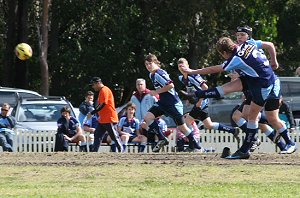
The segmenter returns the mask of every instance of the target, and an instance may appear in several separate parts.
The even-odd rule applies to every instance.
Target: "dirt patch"
[[[221,154],[209,153],[211,154],[185,153],[144,154],[116,153],[1,153],[0,165],[15,165],[20,166],[29,165],[52,166],[88,166],[112,164],[163,164],[186,165],[200,164],[207,165],[219,165],[248,164],[283,165],[295,165],[300,166],[300,154],[297,153],[288,155],[257,153],[251,155],[250,159],[244,160],[229,160],[220,158]]]

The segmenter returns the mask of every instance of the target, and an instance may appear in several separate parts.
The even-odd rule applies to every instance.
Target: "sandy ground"
[[[196,164],[211,165],[251,164],[255,164],[259,165],[263,164],[278,165],[293,165],[300,166],[300,154],[296,153],[288,155],[257,153],[252,154],[250,158],[246,160],[229,160],[220,158],[221,154],[219,153],[202,154],[196,153],[169,153],[147,154],[136,154],[124,153],[120,154],[116,153],[0,153],[1,160],[0,161],[0,165],[13,165],[20,166],[29,165],[52,166],[88,166],[112,164],[163,164],[186,165],[194,165]]]

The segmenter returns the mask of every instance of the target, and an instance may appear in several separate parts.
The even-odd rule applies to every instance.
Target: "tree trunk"
[[[28,31],[27,33],[28,14],[28,10],[31,0],[18,0],[18,16],[17,14],[18,19],[17,42],[18,43],[24,42],[27,43]],[[22,61],[18,59],[16,59],[15,67],[15,83],[16,87],[21,88],[28,88],[28,68],[26,62],[27,61]]]
[[[16,17],[16,12],[17,0],[7,0],[8,6],[7,29],[8,27],[6,37],[7,37],[6,42],[6,48],[5,50],[3,71],[1,75],[2,76],[1,81],[1,86],[12,86],[13,84],[13,79],[14,75],[12,75],[15,56],[14,53],[14,49],[16,42],[15,37],[16,39],[16,33],[15,35],[16,29],[16,23],[15,25]]]
[[[41,76],[41,94],[46,96],[49,95],[49,74],[47,58],[48,50],[48,25],[49,27],[48,21],[49,5],[50,7],[51,0],[43,0],[42,9],[41,29],[40,46],[40,56]]]

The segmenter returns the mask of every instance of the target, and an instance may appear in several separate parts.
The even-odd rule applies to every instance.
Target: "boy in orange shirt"
[[[90,86],[96,91],[99,91],[98,100],[98,106],[90,113],[87,116],[88,120],[92,115],[93,114],[98,113],[99,117],[98,121],[99,123],[95,131],[94,138],[94,145],[93,152],[97,152],[99,148],[103,138],[103,137],[107,131],[109,133],[108,134],[114,142],[115,142],[119,152],[123,152],[122,145],[119,135],[117,131],[118,116],[115,108],[114,97],[111,90],[106,86],[104,85],[99,77],[93,77],[90,82]]]

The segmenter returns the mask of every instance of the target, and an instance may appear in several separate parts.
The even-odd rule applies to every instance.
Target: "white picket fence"
[[[14,142],[14,152],[54,152],[55,138],[56,131],[16,131]],[[231,134],[222,131],[214,130],[200,130],[200,138],[201,146],[208,150],[212,152],[216,152],[221,153],[224,147],[229,147],[234,152],[237,148],[237,143]],[[258,137],[262,143],[259,147],[255,152],[265,152],[270,153],[279,151],[277,147],[263,134],[259,132]],[[159,152],[176,152],[176,134],[172,133],[168,138],[170,139],[170,144],[164,148]],[[299,149],[300,143],[300,131],[297,126],[297,130],[290,134],[296,143]],[[138,151],[137,146],[131,145],[127,149],[129,153],[135,153]],[[99,152],[109,152],[110,148],[109,146],[104,146],[104,145],[100,147]],[[68,151],[74,152],[78,152],[80,147],[76,146],[70,146]],[[149,145],[144,152],[150,153],[152,152],[151,145]],[[244,139],[245,133],[240,133],[241,140],[241,144]],[[2,151],[2,147],[0,147],[0,151]]]

